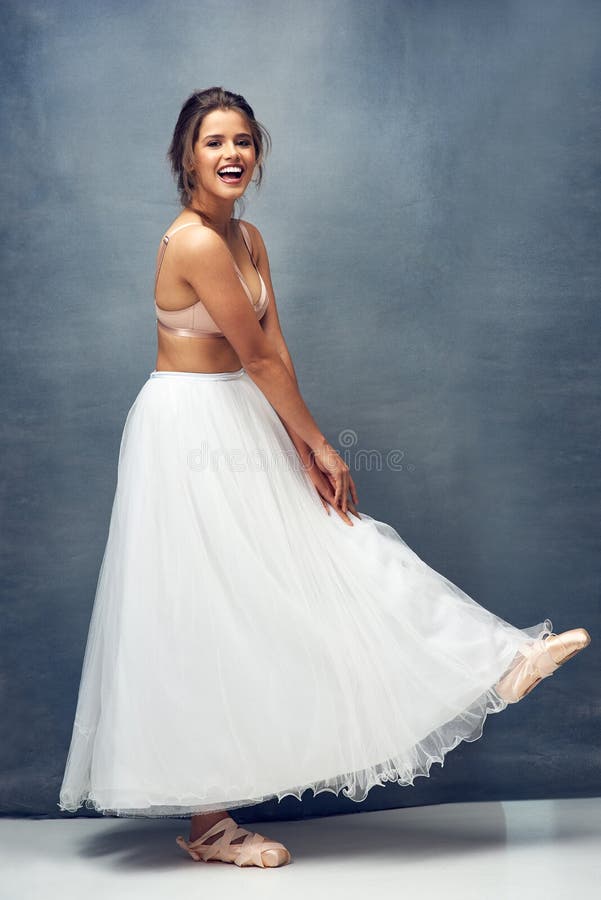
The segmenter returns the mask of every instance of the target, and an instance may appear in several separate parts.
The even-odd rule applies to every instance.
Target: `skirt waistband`
[[[203,372],[172,371],[166,370],[151,370],[149,378],[163,377],[170,378],[187,378],[195,380],[229,380],[239,378],[246,372],[243,367],[238,370],[232,371],[211,373]]]

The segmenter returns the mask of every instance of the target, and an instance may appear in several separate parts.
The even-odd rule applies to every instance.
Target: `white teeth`
[[[242,174],[242,168],[237,166],[227,166],[220,170],[218,170],[218,174],[227,174],[225,173]]]

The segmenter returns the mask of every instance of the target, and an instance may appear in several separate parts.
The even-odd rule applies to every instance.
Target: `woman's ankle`
[[[192,815],[190,823],[190,841],[195,840],[223,819],[229,817],[229,812],[228,810],[210,812],[205,814]]]

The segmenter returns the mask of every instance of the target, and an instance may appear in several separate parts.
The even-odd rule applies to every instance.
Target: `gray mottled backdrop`
[[[281,319],[308,405],[330,440],[349,455],[363,511],[392,524],[418,554],[488,608],[522,628],[551,617],[555,631],[586,625],[594,643],[521,703],[488,720],[482,740],[461,746],[412,787],[375,788],[362,806],[328,793],[240,811],[240,821],[464,800],[593,796],[601,789],[599,510],[599,126],[601,6],[591,0],[424,0],[310,0],[101,2],[22,0],[3,5],[3,260],[3,541],[1,813],[54,816],[70,737],[87,629],[113,500],[119,440],[127,411],[156,361],[152,270],[160,236],[179,210],[165,155],[180,105],[192,90],[219,84],[245,95],[274,139],[263,188],[250,190],[242,214],[260,227],[268,248]],[[394,460],[368,470],[358,453],[374,450]]]

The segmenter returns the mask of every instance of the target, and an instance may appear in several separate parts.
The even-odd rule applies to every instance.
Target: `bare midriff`
[[[157,322],[157,339],[158,343],[155,370],[160,371],[177,371],[215,373],[220,372],[233,372],[239,370],[242,366],[240,359],[225,336],[184,336],[169,333]]]

